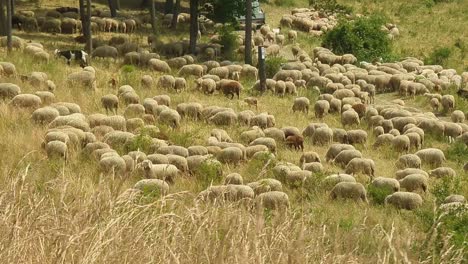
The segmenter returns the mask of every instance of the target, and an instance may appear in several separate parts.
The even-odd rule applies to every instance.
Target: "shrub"
[[[468,160],[468,147],[462,142],[456,142],[453,144],[451,144],[447,151],[446,155],[448,160],[458,161],[461,165],[462,164]]]
[[[222,168],[221,168],[219,163],[215,162],[212,160],[208,159],[203,162],[197,169],[194,173],[195,176],[197,180],[197,182],[200,188],[200,190],[206,189],[207,187],[221,183],[223,178],[222,175]]]
[[[290,7],[295,5],[295,1],[293,0],[275,0],[273,1],[274,5],[279,6],[281,6]]]
[[[425,58],[424,63],[427,64],[432,65],[436,64],[437,65],[441,65],[445,67],[452,52],[453,51],[449,48],[445,47],[441,47],[434,50],[432,52],[429,56]]]
[[[225,24],[221,29],[219,33],[220,37],[220,43],[223,47],[222,50],[223,56],[227,59],[231,60],[233,59],[235,55],[235,51],[238,47],[237,39],[237,35],[233,26],[229,24]]]
[[[367,17],[362,17],[350,22],[341,19],[338,26],[326,34],[322,43],[322,46],[330,49],[337,54],[343,54],[350,53],[356,56],[359,60],[372,61],[380,57],[387,59],[392,56],[391,47],[391,42],[385,33],[379,28],[385,23],[385,19],[381,16],[374,15]]]
[[[351,14],[352,12],[352,7],[346,5],[340,4],[335,0],[309,0],[309,5],[315,9],[318,10],[322,10],[332,12],[336,12],[346,14]]]
[[[267,57],[265,61],[265,70],[267,78],[272,78],[280,69],[282,64],[287,62],[288,61],[284,58],[280,56],[275,56],[277,57]]]
[[[437,204],[441,204],[447,196],[448,196],[452,194],[457,193],[461,190],[461,182],[460,178],[453,178],[445,177],[447,178],[443,178],[439,181],[434,184],[432,190],[431,188],[431,192],[434,196]]]
[[[393,193],[393,190],[390,188],[379,188],[372,186],[374,185],[369,185],[368,188],[368,195],[372,200],[374,203],[379,204],[384,204],[385,198]]]

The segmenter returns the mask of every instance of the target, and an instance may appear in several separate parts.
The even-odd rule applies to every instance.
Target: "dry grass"
[[[320,263],[398,263],[402,262],[441,263],[466,263],[467,252],[466,247],[467,234],[452,232],[444,226],[435,211],[435,197],[432,193],[439,185],[439,181],[431,180],[430,192],[423,195],[425,201],[422,208],[414,212],[393,210],[371,201],[370,205],[339,201],[334,203],[328,199],[329,189],[319,183],[322,175],[315,175],[311,184],[298,188],[286,188],[292,204],[291,211],[284,213],[255,211],[249,204],[236,203],[208,205],[198,203],[194,198],[200,187],[196,179],[188,177],[178,179],[168,196],[161,198],[144,197],[135,201],[119,197],[141,177],[137,175],[130,175],[124,179],[101,175],[95,160],[75,152],[68,163],[58,160],[48,160],[40,145],[47,128],[31,124],[30,112],[16,110],[2,103],[0,110],[0,198],[0,263]],[[65,75],[80,69],[76,66],[66,67],[62,61],[53,61],[48,64],[36,63],[18,51],[8,56],[0,49],[0,60],[14,62],[20,74],[27,74],[33,71],[45,71],[57,85],[56,100],[78,103],[85,114],[104,112],[100,105],[100,96],[117,92],[106,86],[110,77],[118,77],[120,85],[131,84],[142,98],[168,93],[171,97],[173,108],[180,102],[193,101],[208,105],[228,106],[238,111],[250,108],[240,101],[228,99],[220,95],[206,96],[192,90],[177,94],[156,88],[149,90],[140,88],[139,80],[142,75],[149,74],[157,79],[158,75],[141,68],[126,74],[120,70],[120,63],[98,60],[92,62],[97,69],[98,91],[89,91],[67,86]],[[268,112],[276,115],[277,127],[295,126],[301,129],[311,122],[325,122],[332,127],[341,127],[339,116],[329,115],[322,121],[312,116],[291,112],[292,97],[279,98],[269,95],[259,98],[259,112]],[[388,148],[374,150],[372,138],[365,146],[358,146],[365,156],[376,160],[377,176],[393,177],[396,169],[393,163],[398,156]],[[204,144],[213,125],[184,120],[177,132],[187,143]],[[263,165],[252,161],[238,167],[223,166],[224,174],[240,172],[247,183],[258,178]],[[57,47],[68,47],[71,38],[41,34],[19,35],[25,38],[42,41],[50,51]],[[460,193],[468,196],[467,176],[456,162],[448,161],[447,165],[455,168],[461,180]],[[297,163],[301,153],[289,150],[281,146],[277,156],[282,160]],[[34,92],[35,88],[16,79],[5,78],[1,81],[19,83],[24,94]],[[306,151],[316,151],[323,158],[327,148],[306,144]],[[244,127],[228,127],[229,134],[237,141]],[[341,171],[338,167],[325,163],[325,175]],[[313,41],[302,35],[300,42],[309,49],[314,47]],[[447,149],[446,143],[432,139],[427,144]],[[385,95],[377,98],[382,104],[394,95]],[[367,179],[360,175],[357,180],[366,184]],[[300,91],[299,96],[311,96],[307,91]],[[269,6],[264,6],[268,10],[285,11]],[[462,242],[453,240],[455,235],[462,238]],[[141,36],[134,36],[136,40],[143,44]],[[421,105],[408,99],[407,104]],[[243,84],[248,89],[252,84],[247,82]],[[249,92],[245,91],[241,96],[246,97]]]

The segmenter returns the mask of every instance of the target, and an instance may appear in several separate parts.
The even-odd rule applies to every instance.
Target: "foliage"
[[[309,5],[315,9],[318,10],[322,10],[332,12],[336,12],[346,14],[351,14],[353,10],[352,7],[343,4],[339,4],[336,0],[309,0]]]
[[[430,65],[442,65],[444,68],[448,66],[447,65],[449,58],[452,53],[452,49],[445,47],[439,47],[441,48],[437,48],[434,50],[432,52],[429,56],[425,58],[424,63]]]
[[[194,174],[197,180],[197,186],[198,184],[200,190],[206,189],[208,187],[212,185],[216,185],[221,183],[222,181],[222,168],[221,168],[219,163],[214,160],[208,159],[203,162],[196,170]]]
[[[274,57],[267,57],[265,61],[265,70],[267,78],[272,78],[280,69],[282,64],[287,62],[287,61],[284,57],[278,56]]]
[[[459,177],[453,178],[446,177],[441,179],[439,180],[441,181],[436,182],[431,189],[431,193],[433,194],[436,199],[436,204],[441,204],[447,196],[458,193],[461,189],[461,181]]]
[[[223,47],[222,50],[223,56],[227,59],[233,59],[235,55],[235,51],[238,47],[237,39],[237,35],[233,26],[229,24],[225,24],[220,30],[219,32],[220,38],[220,43]]]
[[[146,153],[149,153],[149,148],[152,143],[152,137],[145,132],[141,132],[143,133],[138,134],[135,138],[126,145],[125,150],[127,152],[139,150]]]
[[[211,4],[212,8],[212,12],[207,12],[207,16],[214,21],[221,23],[232,23],[236,22],[236,17],[245,15],[245,0],[207,0],[202,3],[207,4]]]
[[[454,143],[450,145],[450,146],[447,150],[446,156],[448,160],[453,160],[458,162],[462,164],[468,160],[468,147],[462,142],[458,141]]]
[[[385,23],[385,19],[381,16],[377,15],[370,15],[372,16],[358,18],[353,21],[340,20],[339,24],[332,30],[326,34],[322,43],[323,46],[330,49],[337,54],[343,54],[350,53],[355,55],[359,60],[370,61],[381,57],[385,60],[392,56],[392,49],[390,40],[384,32],[379,28]]]
[[[372,200],[374,203],[379,204],[384,204],[385,198],[389,195],[393,193],[393,190],[390,188],[379,188],[372,185],[369,185],[367,191],[368,195]]]
[[[277,6],[281,6],[290,7],[295,6],[295,0],[273,0],[273,4]]]

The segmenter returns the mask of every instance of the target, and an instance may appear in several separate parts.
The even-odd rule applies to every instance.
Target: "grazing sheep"
[[[217,158],[220,162],[225,163],[230,163],[238,165],[243,159],[244,161],[244,154],[242,150],[236,147],[229,147],[222,149],[220,153],[218,153]]]
[[[301,156],[299,160],[300,166],[301,166],[305,163],[317,162],[320,163],[321,161],[319,156],[316,152],[310,151],[308,152],[304,152]]]
[[[442,164],[446,159],[444,154],[440,149],[432,148],[428,148],[417,151],[415,154],[420,157],[421,161],[428,164],[433,167],[440,167]]]
[[[267,146],[270,152],[275,153],[276,153],[277,144],[276,143],[275,139],[267,137],[261,137],[252,141],[249,145],[249,146],[262,145]]]
[[[225,111],[219,112],[214,115],[208,119],[208,121],[216,125],[225,126],[231,126],[236,124],[237,122],[237,114],[232,111],[227,110]]]
[[[331,191],[330,196],[332,200],[334,200],[338,198],[345,199],[361,200],[366,203],[368,203],[367,197],[367,193],[365,188],[361,183],[351,182],[340,182],[335,185]]]
[[[385,198],[385,202],[386,206],[388,204],[392,205],[398,209],[401,209],[412,210],[416,209],[422,205],[423,201],[420,195],[416,193],[410,192],[396,192],[388,196]]]
[[[393,178],[377,177],[372,181],[371,185],[376,188],[381,189],[388,190],[394,192],[398,192],[400,189],[400,185],[399,181]]]
[[[169,107],[171,102],[171,98],[167,95],[156,95],[158,96],[154,96],[153,98],[158,104],[159,105],[164,105]]]
[[[430,101],[430,105],[434,112],[437,112],[439,109],[441,104],[438,98],[432,98]]]
[[[14,96],[10,103],[13,106],[21,108],[30,108],[35,109],[39,108],[42,104],[42,101],[40,97],[36,95],[32,94],[19,94],[15,96]]]
[[[204,68],[200,65],[194,64],[188,64],[190,65],[185,65],[179,70],[178,75],[181,76],[187,76],[202,77],[204,72]]]
[[[400,180],[401,179],[402,179],[408,175],[413,174],[421,174],[427,177],[429,177],[428,173],[420,169],[412,168],[405,168],[407,169],[399,170],[397,171],[395,175],[396,175],[396,179]]]
[[[393,138],[392,143],[393,149],[397,152],[409,152],[410,148],[410,139],[405,135],[398,135]]]
[[[295,98],[294,101],[292,108],[293,112],[300,111],[305,113],[308,114],[310,102],[308,98],[304,97],[298,97],[300,98]]]
[[[117,114],[117,112],[119,105],[119,100],[117,96],[113,94],[108,94],[101,97],[101,103],[105,110],[107,115],[109,111],[114,112],[112,113]]]
[[[232,173],[230,174],[229,174],[225,177],[224,182],[225,185],[233,184],[234,185],[243,185],[243,179],[241,175],[237,173]]]
[[[348,143],[352,145],[359,144],[364,144],[367,142],[367,138],[368,136],[366,131],[362,130],[349,130],[347,133],[347,139]]]
[[[326,161],[334,160],[337,155],[344,150],[353,150],[355,149],[354,146],[347,144],[334,144],[330,146],[325,155]]]
[[[293,30],[289,30],[288,33],[288,40],[292,43],[294,44],[296,42],[297,38],[297,31]]]
[[[441,102],[444,112],[448,112],[455,107],[455,100],[454,96],[450,95],[443,95],[441,101]]]
[[[355,159],[350,160],[346,166],[345,171],[345,173],[353,175],[357,173],[361,172],[366,175],[368,175],[371,179],[374,177],[375,171],[375,162],[371,159],[357,158],[353,158]]]
[[[3,99],[3,100],[12,98],[20,94],[21,92],[21,91],[20,87],[15,84],[11,83],[0,83],[0,98]]]
[[[68,154],[68,149],[67,144],[61,141],[55,140],[48,142],[45,147],[47,154],[47,155],[49,159],[56,157],[65,158],[63,159],[67,160]]]
[[[456,110],[452,112],[451,117],[452,122],[457,123],[463,123],[465,120],[465,115],[462,111],[458,110]]]
[[[154,164],[149,160],[145,160],[141,163],[141,167],[143,168],[145,178],[154,179],[159,179],[164,181],[170,184],[173,184],[179,173],[179,171],[176,166],[169,164]]]
[[[141,78],[140,82],[142,87],[147,89],[151,89],[154,85],[154,78],[153,80],[152,76],[148,75],[143,75]]]
[[[304,148],[303,141],[304,143],[304,138],[300,135],[291,135],[286,138],[285,144],[289,147],[292,148],[293,146],[295,150],[303,150]]]
[[[249,143],[256,139],[256,138],[265,137],[265,133],[259,128],[260,127],[254,126],[251,130],[245,131],[241,133],[240,138],[243,142]]]
[[[47,124],[51,122],[57,117],[60,115],[58,110],[52,107],[42,107],[44,108],[39,108],[35,110],[32,114],[32,119],[35,123],[42,124]]]
[[[167,125],[173,128],[176,128],[180,126],[180,122],[181,118],[179,114],[176,110],[170,109],[165,109],[167,110],[163,110],[159,115],[159,119],[158,120],[162,123]]]
[[[406,191],[411,192],[421,189],[422,189],[425,193],[428,187],[428,179],[425,175],[421,174],[411,174],[406,176],[403,179],[399,180],[400,184],[402,188],[406,189]]]
[[[331,128],[327,127],[318,127],[315,131],[312,136],[312,144],[317,145],[324,145],[331,144],[333,141],[333,131]]]
[[[169,65],[165,61],[154,58],[153,58],[148,61],[148,66],[151,70],[159,72],[168,73],[172,72],[171,71],[171,69]]]
[[[406,154],[401,156],[400,156],[397,162],[396,163],[396,167],[400,169],[412,168],[416,168],[417,169],[421,168],[421,160],[417,155],[413,154]]]
[[[220,85],[220,89],[223,93],[225,96],[229,97],[230,94],[231,96],[230,100],[231,99],[233,99],[236,94],[239,100],[240,96],[240,93],[243,89],[243,85],[236,81],[227,81],[229,82],[221,83]]]
[[[311,171],[312,173],[316,173],[323,172],[324,167],[323,166],[320,162],[312,162],[308,163],[304,163],[302,166],[303,171],[304,170]]]
[[[115,60],[117,59],[118,55],[118,50],[114,47],[106,45],[102,46],[101,46],[94,49],[92,53],[92,57],[99,58],[112,58]]]
[[[163,75],[159,77],[157,84],[158,87],[163,89],[170,90],[174,89],[175,87],[175,80],[174,76],[170,75]]]
[[[324,116],[324,115],[328,114],[330,108],[330,104],[328,101],[324,100],[317,100],[314,106],[315,116],[317,118],[323,118]]]
[[[165,181],[157,179],[145,179],[138,181],[134,186],[134,188],[143,192],[143,194],[153,194],[157,193],[161,195],[166,195],[169,191],[169,185]]]
[[[348,111],[344,111],[341,116],[341,122],[343,126],[344,127],[348,126],[359,125],[360,124],[360,120],[359,116],[357,112],[353,110],[346,110]]]
[[[102,155],[100,160],[99,163],[100,169],[103,173],[120,175],[126,171],[126,165],[125,160],[116,153],[112,153],[111,155],[107,156]]]
[[[210,134],[211,136],[216,138],[219,142],[233,142],[233,141],[229,135],[225,130],[221,129],[213,129]]]
[[[360,151],[353,149],[349,149],[351,150],[343,150],[337,154],[335,158],[333,159],[333,163],[334,163],[341,166],[343,169],[352,159],[357,158],[362,158],[362,155]]]
[[[443,203],[445,204],[458,202],[461,203],[466,203],[466,199],[463,195],[459,195],[453,194],[454,195],[450,195],[445,198]]]
[[[248,186],[252,188],[254,191],[256,195],[258,195],[262,193],[273,191],[282,191],[282,186],[281,182],[275,179],[267,178],[254,182],[248,184]]]
[[[274,210],[286,210],[290,207],[289,198],[287,194],[281,191],[267,191],[269,192],[264,192],[256,196],[255,201],[256,207],[258,211],[265,209]]]
[[[457,176],[456,171],[449,167],[440,167],[433,170],[431,170],[428,172],[429,176],[439,178],[446,178],[444,177],[453,178]]]
[[[284,97],[284,96],[286,92],[286,83],[284,81],[280,80],[279,79],[276,83],[275,88],[275,94],[279,95],[280,97]]]

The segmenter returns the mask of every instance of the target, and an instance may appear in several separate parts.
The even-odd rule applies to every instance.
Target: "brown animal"
[[[468,100],[468,89],[459,89],[457,92],[458,96],[459,96],[467,100]]]
[[[356,104],[351,107],[358,113],[359,117],[359,118],[363,118],[366,112],[366,106],[363,104]]]
[[[257,98],[252,97],[248,97],[244,99],[244,103],[245,102],[250,106],[254,106],[256,110],[257,108],[258,110],[258,102]]]
[[[293,135],[287,137],[285,142],[287,146],[291,148],[294,147],[295,150],[299,150],[299,149],[303,151],[304,149],[304,144],[303,146],[304,139],[302,136],[298,135]]]
[[[112,88],[114,88],[114,90],[117,86],[117,80],[114,78],[113,78],[109,80],[108,83],[111,87]]]
[[[230,81],[225,83],[224,83],[221,88],[222,91],[225,96],[229,97],[230,94],[231,96],[230,100],[231,99],[233,99],[236,94],[239,100],[240,96],[240,92],[243,88],[241,84],[239,82],[235,81]]]

